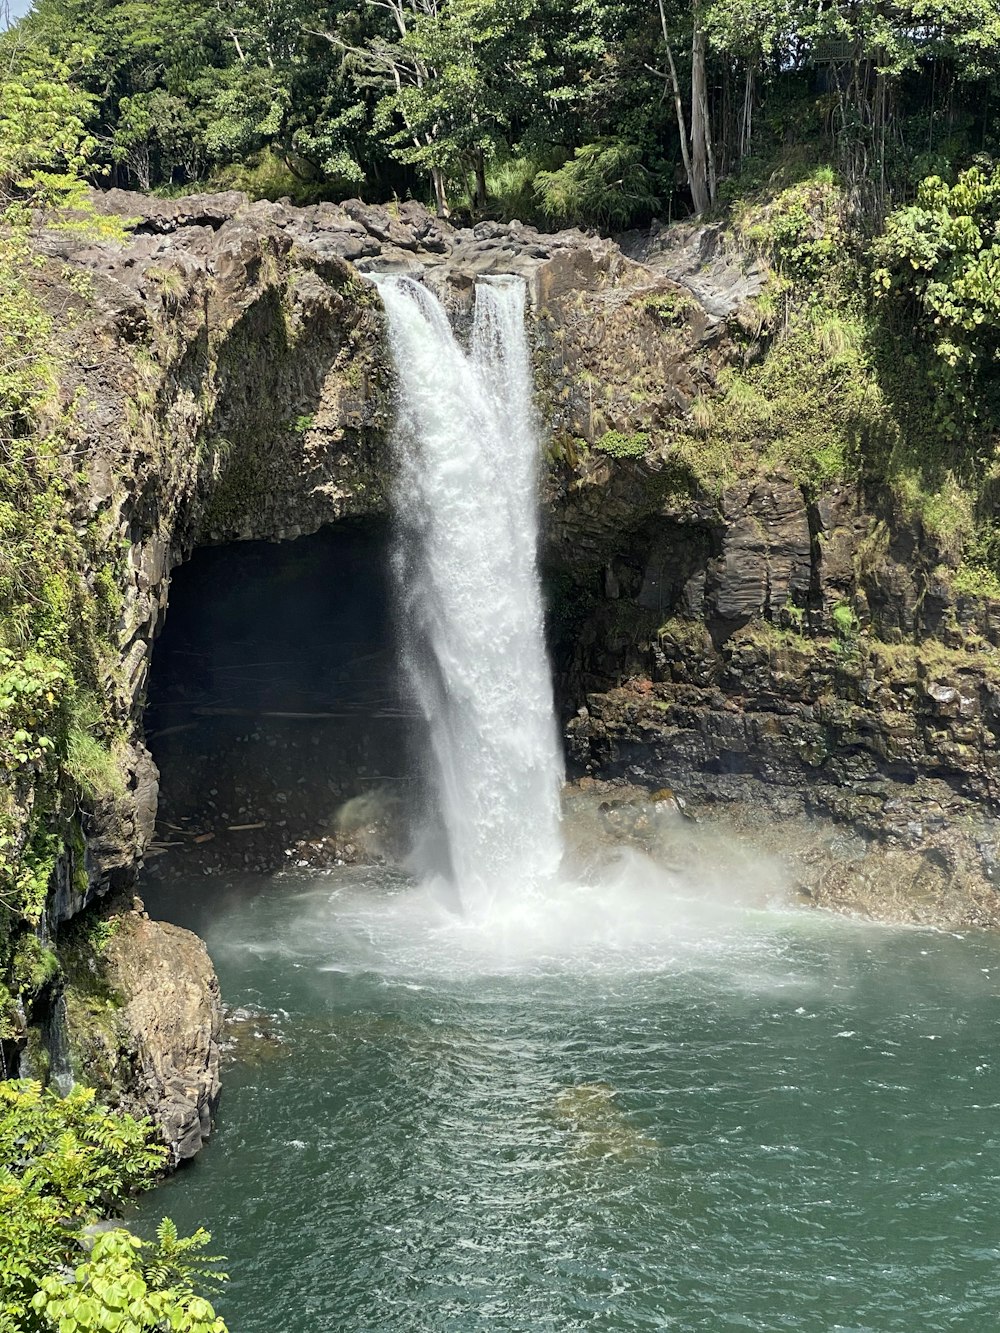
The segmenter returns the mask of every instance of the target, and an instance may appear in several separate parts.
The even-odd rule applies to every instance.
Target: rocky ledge
[[[550,587],[561,706],[572,721],[569,744],[583,771],[646,778],[713,800],[812,811],[857,827],[878,846],[907,847],[929,871],[967,886],[936,910],[918,893],[911,911],[893,884],[891,916],[994,921],[992,820],[998,813],[992,778],[998,733],[990,646],[1000,645],[1000,604],[953,590],[947,555],[928,532],[859,482],[816,487],[759,463],[721,491],[703,480],[695,454],[674,448],[698,398],[712,393],[723,371],[761,350],[749,337],[751,303],[767,278],[760,265],[734,249],[720,226],[659,229],[615,242],[576,231],[547,235],[517,223],[455,227],[410,202],[386,209],[354,200],[302,209],[228,194],[162,201],[114,191],[94,198],[98,209],[130,219],[131,236],[123,245],[48,232],[41,247],[94,277],[76,350],[92,461],[87,510],[130,547],[123,582],[121,710],[136,740],[135,793],[149,792],[139,731],[151,645],[165,613],[170,569],[197,545],[250,537],[284,539],[348,517],[385,513],[391,462],[385,446],[392,390],[378,303],[364,270],[409,272],[435,286],[460,321],[478,276],[518,272],[528,282],[539,394],[547,441],[543,552]],[[149,794],[121,850],[112,855],[128,874],[149,838]]]
[[[651,518],[604,552],[603,563],[580,588],[561,658],[568,714],[567,743],[576,771],[591,777],[669,787],[684,795],[692,812],[728,818],[774,849],[792,821],[808,817],[833,823],[835,841],[852,838],[851,857],[815,855],[803,884],[815,901],[882,919],[941,925],[1000,925],[1000,671],[996,655],[1000,608],[995,601],[953,592],[934,541],[896,517],[890,524],[856,487],[841,486],[817,501],[801,486],[781,475],[727,489],[716,504],[668,495]]]

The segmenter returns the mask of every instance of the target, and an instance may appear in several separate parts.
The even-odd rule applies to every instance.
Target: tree
[[[938,177],[924,179],[914,202],[889,214],[884,233],[873,246],[875,291],[894,310],[895,322],[910,344],[928,343],[933,351],[932,375],[940,392],[934,408],[951,433],[966,432],[984,404],[995,410],[1000,370],[1000,167],[989,174],[976,166],[960,174],[953,187]]]
[[[79,76],[88,54],[82,46],[72,46],[64,56],[55,55],[17,28],[0,36],[0,204],[8,203],[19,193],[32,190],[38,184],[38,172],[55,169],[66,176],[77,176],[92,156],[98,144],[87,128],[94,101],[79,85]]]
[[[669,81],[673,97],[682,158],[696,216],[703,214],[715,200],[717,183],[706,75],[707,36],[700,0],[694,0],[691,11],[691,55],[690,130],[685,113],[681,87],[673,52],[665,0],[657,0],[667,72],[655,71]]]

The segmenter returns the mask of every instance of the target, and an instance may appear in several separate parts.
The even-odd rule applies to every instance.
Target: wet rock
[[[598,778],[655,785],[662,782],[683,793],[689,813],[755,808],[764,820],[816,817],[851,830],[865,841],[864,857],[849,875],[838,865],[809,886],[813,900],[878,917],[944,925],[1000,923],[1000,900],[996,878],[1000,815],[993,795],[999,732],[994,719],[984,721],[978,700],[991,695],[990,664],[984,660],[978,675],[965,666],[956,685],[933,682],[921,698],[910,693],[910,658],[877,657],[867,675],[858,661],[846,672],[842,648],[774,640],[750,631],[722,647],[717,687],[690,683],[691,673],[657,683],[639,681],[588,697],[587,711],[567,723],[567,741],[577,769]],[[856,685],[867,678],[872,682],[865,701]],[[920,726],[921,714],[934,724]]]
[[[105,981],[122,1000],[117,1027],[134,1065],[134,1079],[124,1098],[152,1114],[175,1162],[194,1156],[209,1135],[220,1089],[219,1069],[222,1016],[218,982],[203,942],[189,931],[131,914],[123,918],[107,949]]]

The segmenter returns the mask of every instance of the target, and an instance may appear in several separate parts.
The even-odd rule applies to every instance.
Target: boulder
[[[218,981],[204,943],[190,931],[148,919],[142,911],[133,910],[115,918],[111,939],[96,956],[80,942],[64,956],[68,977],[65,995],[70,1052],[74,1075],[132,1114],[151,1116],[169,1150],[172,1165],[195,1155],[209,1135],[220,1089],[219,1071],[222,1012]]]

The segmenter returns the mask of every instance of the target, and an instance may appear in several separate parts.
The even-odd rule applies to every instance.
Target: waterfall
[[[394,506],[398,537],[395,561],[403,620],[403,666],[429,728],[435,794],[447,849],[438,866],[455,887],[465,910],[480,911],[499,898],[535,890],[555,873],[561,857],[559,796],[562,776],[536,564],[538,440],[534,422],[530,358],[524,324],[525,285],[516,278],[477,283],[471,350],[461,347],[439,302],[423,285],[409,278],[382,275],[374,277],[385,307],[399,386],[395,432],[396,470]]]

